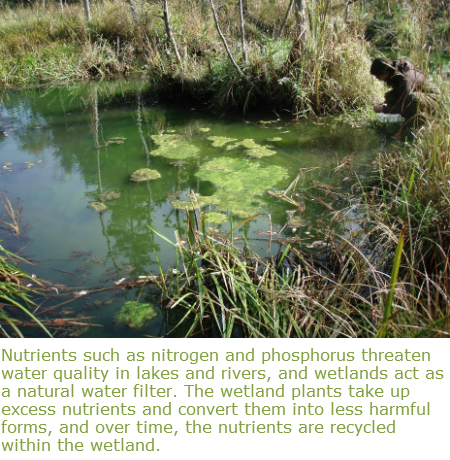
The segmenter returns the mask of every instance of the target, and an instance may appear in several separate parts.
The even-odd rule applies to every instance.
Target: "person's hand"
[[[383,113],[383,108],[387,105],[385,104],[376,104],[375,106],[374,104],[373,110],[377,113]]]

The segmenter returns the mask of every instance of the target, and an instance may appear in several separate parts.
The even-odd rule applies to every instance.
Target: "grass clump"
[[[162,306],[171,312],[176,310],[177,325],[187,336],[236,337],[448,337],[450,330],[450,139],[449,88],[441,82],[443,103],[440,108],[439,119],[428,118],[422,126],[414,131],[414,139],[403,143],[399,139],[389,152],[379,152],[367,179],[356,181],[346,209],[336,210],[318,194],[314,201],[324,204],[327,209],[323,227],[317,229],[317,241],[307,246],[300,239],[269,231],[268,256],[261,256],[261,250],[251,246],[250,241],[235,238],[234,229],[248,221],[249,217],[225,234],[209,228],[205,215],[189,214],[187,226],[189,238],[174,244],[182,270],[176,275],[168,275],[162,288],[163,296]],[[293,217],[285,224],[287,229],[300,226],[303,203],[299,203],[294,181],[287,191],[273,194],[294,206]]]
[[[24,318],[28,319],[33,325],[42,329],[46,335],[53,337],[47,329],[37,317],[32,313],[32,309],[36,306],[31,298],[36,293],[25,285],[32,281],[32,277],[19,269],[16,264],[17,259],[14,255],[7,251],[0,245],[0,336],[6,337],[10,337],[11,332],[7,333],[9,328],[16,337],[25,337],[20,329],[20,325],[24,323]],[[37,281],[33,280],[34,284]]]

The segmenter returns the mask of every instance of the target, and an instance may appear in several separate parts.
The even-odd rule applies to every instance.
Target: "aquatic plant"
[[[188,209],[190,211],[201,208],[212,203],[214,200],[211,199],[211,197],[206,197],[196,194],[194,198],[193,196],[190,201],[184,200],[172,200],[170,203],[175,209],[182,210]]]
[[[103,203],[99,202],[92,202],[90,205],[90,207],[94,209],[97,212],[101,214],[108,210],[107,206]]]
[[[158,147],[150,152],[152,156],[161,156],[177,160],[184,160],[198,155],[200,149],[191,143],[184,140],[181,136],[176,134],[167,133],[165,134],[151,135],[152,139]]]
[[[142,303],[138,301],[128,301],[122,308],[119,314],[115,316],[115,321],[119,324],[126,325],[134,329],[142,329],[147,323],[159,315],[158,311],[152,304],[148,303]]]
[[[14,209],[10,201],[6,195],[2,190],[0,193],[0,200],[4,208],[10,219],[10,221],[6,221],[0,220],[0,224],[7,226],[5,227],[0,227],[1,228],[5,228],[12,231],[16,234],[20,234],[20,224],[22,207],[19,202],[18,210]]]
[[[206,223],[210,224],[219,225],[225,223],[229,221],[229,216],[228,218],[227,214],[215,212],[207,212],[203,214],[204,220],[205,218]]]
[[[100,200],[103,201],[109,201],[118,199],[121,195],[120,192],[108,191],[109,192],[104,192],[101,194],[100,195]]]
[[[162,177],[158,171],[147,168],[143,168],[138,170],[131,174],[130,179],[131,181],[136,182],[141,182],[153,180],[157,179]]]
[[[225,157],[221,157],[211,161],[204,163],[196,174],[201,180],[211,182],[216,188],[215,193],[211,196],[203,198],[208,200],[209,203],[214,204],[217,210],[224,211],[229,211],[241,217],[247,217],[259,212],[263,209],[263,202],[260,197],[266,192],[274,187],[282,180],[289,176],[284,168],[276,166],[261,166],[256,162],[250,160]]]
[[[7,337],[11,336],[3,326],[10,328],[18,337],[25,337],[20,329],[20,325],[24,323],[24,318],[27,319],[31,326],[38,326],[47,336],[53,337],[41,320],[31,312],[36,306],[31,297],[38,294],[38,289],[42,286],[38,280],[22,271],[17,266],[17,261],[24,261],[6,250],[0,245],[0,335]],[[34,288],[26,287],[25,283],[33,283]]]
[[[207,138],[208,140],[212,141],[212,146],[215,147],[222,147],[228,143],[233,142],[238,140],[236,139],[220,136],[211,136]]]
[[[245,151],[248,156],[256,158],[260,158],[276,154],[276,151],[270,146],[263,146],[257,143],[252,139],[245,139],[240,142],[236,142],[232,144],[227,146],[226,150],[233,150],[239,147],[245,148]]]

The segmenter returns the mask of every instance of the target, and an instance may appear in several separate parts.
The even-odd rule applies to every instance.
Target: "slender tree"
[[[136,7],[133,0],[128,0],[129,2],[130,7],[133,18],[133,19],[136,23],[139,22],[139,19]]]
[[[294,4],[295,0],[290,0],[290,2],[284,18],[279,30],[278,31],[275,37],[276,40],[278,40],[281,36],[283,33],[290,15]]]
[[[83,0],[85,13],[86,14],[86,18],[89,23],[91,20],[90,5],[89,0]]]
[[[299,35],[301,45],[304,44],[307,38],[307,25],[306,4],[306,0],[295,0],[295,12],[297,28]]]
[[[245,31],[244,16],[244,9],[243,0],[239,0],[239,9],[240,17],[241,35],[242,47],[243,57],[245,64],[248,64],[248,59],[246,47]]]
[[[216,29],[222,41],[225,48],[227,54],[230,60],[237,71],[242,77],[246,78],[245,75],[237,63],[229,47],[225,37],[222,32],[220,26],[215,5],[213,0],[208,0],[212,11]]]
[[[182,61],[181,56],[178,50],[177,44],[171,27],[170,22],[168,6],[168,0],[162,0],[163,12],[163,16],[166,28],[166,32],[169,40],[174,50],[175,55],[177,60],[179,64],[182,64]]]

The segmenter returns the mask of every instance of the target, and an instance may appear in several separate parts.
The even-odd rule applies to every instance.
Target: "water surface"
[[[0,234],[4,246],[34,261],[36,266],[25,268],[46,280],[85,290],[113,286],[119,279],[158,273],[158,260],[164,269],[175,265],[174,248],[153,232],[152,227],[174,242],[174,232],[185,233],[185,214],[183,201],[188,201],[190,190],[205,198],[204,212],[212,212],[208,226],[228,232],[231,219],[235,224],[253,215],[260,214],[237,231],[251,239],[270,230],[277,232],[285,226],[291,206],[266,193],[286,189],[301,170],[307,171],[299,182],[298,190],[309,190],[315,181],[341,189],[347,187],[344,175],[332,171],[348,156],[363,169],[381,142],[373,130],[331,119],[296,123],[282,119],[274,113],[228,116],[218,116],[200,107],[164,105],[145,96],[146,82],[121,80],[7,92],[3,94],[0,116],[0,188],[16,209],[22,207],[22,228],[20,237],[3,230]],[[166,332],[167,322],[163,315],[156,316],[144,330],[137,331],[117,324],[114,318],[127,300],[145,300],[146,292],[110,290],[95,296],[83,297],[70,304],[70,314],[95,315],[104,327],[86,330],[84,336],[113,336],[160,335]],[[307,241],[314,241],[318,219],[327,210],[310,200],[295,234]],[[160,179],[135,183],[129,179],[134,172],[144,167],[159,171]],[[0,220],[9,220],[1,207]]]

